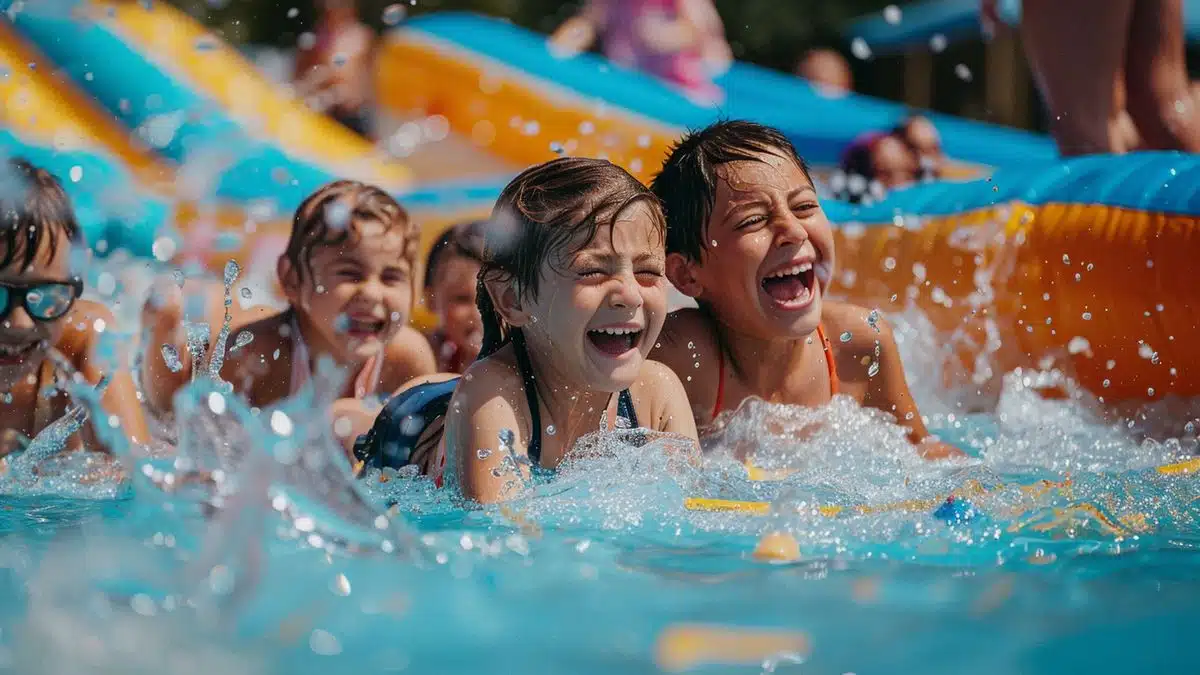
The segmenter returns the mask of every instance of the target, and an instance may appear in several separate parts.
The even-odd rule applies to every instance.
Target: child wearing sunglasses
[[[70,402],[64,386],[77,376],[95,385],[104,377],[110,378],[100,402],[108,414],[102,423],[112,426],[116,421],[133,443],[147,443],[149,435],[129,369],[98,355],[101,333],[115,324],[111,312],[101,305],[80,299],[84,283],[71,267],[71,249],[84,243],[68,196],[55,176],[20,159],[12,159],[0,168],[0,457],[23,450],[36,435],[65,413]],[[103,449],[103,445],[91,427],[87,426],[69,440],[69,448]]]

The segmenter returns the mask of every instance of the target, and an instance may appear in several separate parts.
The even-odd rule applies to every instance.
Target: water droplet
[[[231,259],[225,265],[223,274],[224,280],[224,284],[227,289],[233,285],[239,275],[241,270],[240,266],[236,261]]]
[[[889,5],[883,9],[883,17],[888,24],[895,25],[899,24],[902,19],[902,12],[900,8],[895,5]]]
[[[226,409],[226,401],[224,401],[224,396],[217,392],[211,392],[209,395],[209,410],[214,414],[223,414]]]
[[[500,467],[494,467],[490,472],[493,477],[498,478],[502,476],[504,472]]]
[[[615,429],[632,429],[632,422],[627,418],[623,416],[618,415],[615,422]]]
[[[961,80],[965,82],[971,82],[973,78],[973,75],[970,69],[964,64],[960,63],[955,66],[955,75]]]
[[[1159,312],[1165,311],[1164,310],[1164,306],[1161,302],[1155,306],[1155,310]]]
[[[340,416],[335,419],[333,428],[335,435],[339,438],[346,438],[352,433],[353,429],[352,421],[346,416]]]
[[[511,449],[515,440],[515,433],[510,429],[501,429],[498,434],[498,439],[501,445],[501,449],[506,451]]]
[[[322,629],[314,629],[310,636],[309,645],[312,652],[318,655],[325,656],[333,656],[341,653],[342,648],[337,638],[331,633]]]
[[[276,360],[276,361],[280,358],[281,352],[281,350],[277,348],[273,352],[272,356],[272,360]]]
[[[556,428],[552,423],[546,427],[545,431],[546,435],[550,436],[554,436],[556,433]]]
[[[1155,394],[1155,389],[1152,387],[1148,387],[1147,390],[1147,395],[1153,397]]]
[[[287,18],[292,19],[296,18],[298,16],[299,12],[298,8],[293,7],[288,10],[286,14]]]
[[[1190,435],[1195,433],[1196,429],[1196,424],[1192,421],[1190,421],[1185,424],[1184,429],[1185,433]]]
[[[195,41],[194,47],[196,51],[202,51],[206,52],[216,49],[217,45],[216,41],[210,36],[202,36]]]
[[[400,4],[393,4],[384,8],[382,15],[383,23],[388,26],[394,26],[400,23],[406,17],[406,8]]]
[[[343,574],[339,573],[334,578],[331,585],[331,590],[337,595],[344,597],[349,596],[351,592],[351,586],[347,577]]]
[[[948,40],[944,34],[938,33],[931,36],[929,43],[931,50],[935,53],[939,53],[945,50],[948,44]]]
[[[1081,316],[1083,320],[1088,321],[1092,320],[1092,313],[1090,312],[1083,312]]]
[[[869,313],[867,320],[868,325],[875,330],[876,333],[881,332],[878,324],[880,316],[878,309],[872,309]]]
[[[83,170],[82,166],[76,165],[70,168],[69,173],[69,177],[72,183],[77,183],[81,181],[83,176]]]
[[[878,361],[872,361],[868,369],[868,376],[873,377],[879,373],[880,366]]]
[[[300,50],[310,50],[316,45],[316,36],[310,32],[304,32],[297,39],[297,45]]]
[[[233,351],[239,350],[254,341],[254,335],[246,329],[238,333],[235,337],[234,343],[231,349]]]
[[[844,331],[840,336],[840,341],[843,343],[848,343],[853,337],[851,331]]]
[[[476,456],[480,460],[485,460],[491,456],[492,450],[485,448],[481,448],[477,450]]]
[[[315,287],[315,292],[318,294],[324,294],[326,291],[325,285],[319,284]]]
[[[161,347],[161,352],[165,363],[170,371],[174,373],[180,372],[183,366],[176,348],[170,344],[163,344]]]
[[[1088,340],[1081,336],[1076,336],[1069,341],[1068,346],[1068,352],[1073,355],[1084,353],[1090,349],[1090,344]]]
[[[112,296],[116,289],[116,278],[111,274],[107,272],[103,272],[98,275],[97,282],[97,292],[105,296]]]
[[[865,60],[870,58],[872,53],[870,48],[866,41],[860,37],[855,37],[851,43],[851,52],[854,57],[860,60]]]
[[[270,422],[270,427],[278,436],[290,436],[293,430],[293,423],[289,416],[281,410],[277,410],[271,413]]]
[[[687,345],[688,350],[689,349],[695,349],[695,343],[691,341],[689,341]]]
[[[1110,387],[1111,383],[1110,379],[1105,379],[1103,380],[1102,385],[1105,389],[1106,388]]]
[[[242,287],[239,292],[241,297],[245,299],[251,299],[253,295],[252,290],[248,287]]]
[[[1064,264],[1068,264],[1069,265],[1071,261],[1069,255],[1064,253],[1062,257],[1062,260]]]

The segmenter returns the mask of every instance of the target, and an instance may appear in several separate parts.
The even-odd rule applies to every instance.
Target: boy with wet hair
[[[22,159],[10,159],[0,169],[0,393],[0,457],[26,449],[33,438],[66,413],[70,402],[65,386],[77,377],[95,385],[106,375],[110,380],[100,402],[108,416],[101,423],[116,422],[134,443],[146,443],[149,435],[129,369],[102,354],[102,333],[115,325],[112,313],[102,305],[80,299],[84,286],[79,270],[72,268],[72,248],[85,244],[69,198],[54,175]],[[104,449],[100,434],[88,425],[68,440],[68,448]]]
[[[890,325],[873,310],[823,299],[833,275],[835,255],[832,228],[821,207],[807,164],[786,137],[776,129],[745,121],[722,121],[688,135],[675,146],[651,187],[666,209],[667,278],[682,292],[696,300],[699,308],[674,311],[667,319],[660,342],[651,355],[682,375],[698,426],[711,425],[722,411],[737,409],[746,398],[755,397],[774,402],[819,408],[841,393],[897,417],[925,458],[940,458],[960,452],[930,438],[911,395]]]

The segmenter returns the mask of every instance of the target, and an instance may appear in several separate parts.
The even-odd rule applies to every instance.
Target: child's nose
[[[4,327],[14,330],[30,330],[35,329],[37,325],[22,306],[17,305],[4,321]]]
[[[776,219],[776,239],[777,245],[781,246],[789,244],[794,244],[799,245],[808,240],[809,234],[802,221],[789,210],[788,210],[784,216]]]
[[[642,297],[636,277],[631,273],[621,275],[618,279],[619,284],[613,291],[610,297],[610,301],[613,307],[630,308],[628,307],[636,308],[641,306],[642,302]]]

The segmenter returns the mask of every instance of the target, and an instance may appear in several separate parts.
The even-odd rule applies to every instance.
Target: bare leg
[[[1196,152],[1200,150],[1200,111],[1192,95],[1185,59],[1182,0],[1137,0],[1132,13],[1127,56],[1126,83],[1128,94],[1128,109],[1146,147],[1152,149],[1173,149]]]
[[[1073,155],[1121,151],[1113,130],[1118,128],[1114,97],[1114,84],[1124,63],[1134,0],[1025,0],[1022,9],[1021,32],[1029,62],[1037,78],[1051,115],[1051,129],[1063,155]]]

